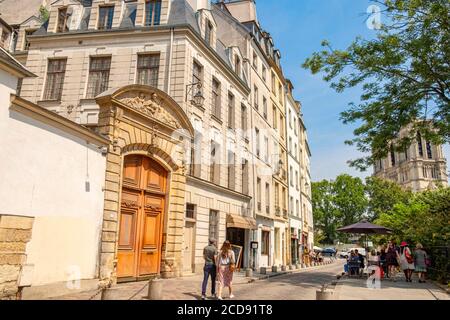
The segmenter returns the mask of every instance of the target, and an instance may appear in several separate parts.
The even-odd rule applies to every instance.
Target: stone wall
[[[0,215],[0,299],[4,300],[15,299],[18,291],[18,282],[21,269],[26,260],[26,244],[30,241],[34,219],[33,217],[12,216],[6,215]]]

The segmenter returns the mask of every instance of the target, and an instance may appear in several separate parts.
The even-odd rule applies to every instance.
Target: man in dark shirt
[[[216,266],[215,262],[217,254],[218,254],[216,246],[216,239],[209,239],[209,245],[204,248],[203,252],[203,256],[205,261],[204,272],[204,277],[202,285],[202,300],[206,300],[206,291],[208,282],[208,278],[211,276],[212,285],[211,286],[211,293],[214,298],[216,294],[215,292],[216,280]]]
[[[355,253],[358,257],[360,264],[360,270],[359,272],[360,274],[364,272],[365,264],[365,260],[363,255],[362,254],[357,251],[359,250],[355,250]]]

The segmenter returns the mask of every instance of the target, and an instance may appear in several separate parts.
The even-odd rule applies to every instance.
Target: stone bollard
[[[267,271],[266,267],[260,267],[260,274],[261,274],[265,275],[267,272]]]
[[[321,289],[323,290],[317,290],[316,293],[316,300],[334,300],[334,292],[331,290],[327,290]]]
[[[146,299],[151,300],[162,300],[163,298],[163,280],[159,279],[150,279],[149,282],[148,295],[146,298]]]
[[[289,270],[295,270],[295,265],[289,265]]]
[[[302,269],[305,269],[307,267],[305,263],[302,263],[301,266]]]
[[[278,271],[278,266],[272,266],[272,272],[277,273]]]
[[[298,263],[297,265],[296,263],[296,269],[300,269],[303,268],[302,264]]]
[[[281,270],[282,272],[286,271],[286,266],[284,265],[281,266]]]
[[[253,275],[253,270],[251,268],[247,268],[246,271],[246,277],[252,277]]]

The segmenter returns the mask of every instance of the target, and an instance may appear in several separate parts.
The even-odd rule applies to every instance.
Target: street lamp
[[[199,108],[202,108],[204,103],[205,99],[203,95],[201,90],[202,86],[201,82],[196,83],[190,84],[186,86],[186,95],[185,99],[186,103],[188,100],[188,96],[192,91],[195,86],[197,87],[197,91],[190,101],[193,105]]]

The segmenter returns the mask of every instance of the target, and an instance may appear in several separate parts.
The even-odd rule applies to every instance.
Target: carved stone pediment
[[[138,93],[137,95],[124,97],[117,99],[122,103],[135,110],[145,115],[155,119],[159,121],[177,129],[181,128],[180,124],[170,112],[165,108],[164,109],[163,101],[154,93],[150,95],[143,93]]]

